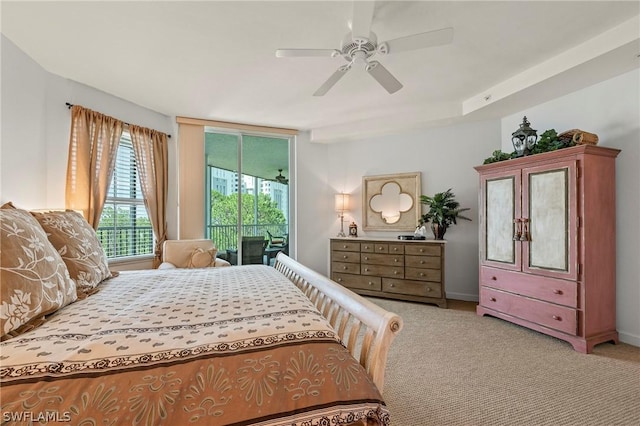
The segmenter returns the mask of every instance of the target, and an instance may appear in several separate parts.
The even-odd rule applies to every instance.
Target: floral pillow
[[[54,211],[42,213],[32,212],[46,233],[51,243],[59,253],[67,267],[71,277],[76,283],[79,298],[83,298],[97,291],[96,287],[103,281],[111,276],[106,255],[99,241],[95,231],[80,213],[70,210],[65,211]]]
[[[29,212],[4,206],[0,211],[0,293],[1,297],[0,314],[0,339],[4,340],[33,328],[44,321],[44,316],[76,300],[76,285],[69,275],[68,269],[58,253],[48,240],[46,234]]]
[[[191,254],[187,268],[199,268],[214,267],[216,259],[217,252],[217,248],[214,248],[205,250],[201,248],[195,248]]]

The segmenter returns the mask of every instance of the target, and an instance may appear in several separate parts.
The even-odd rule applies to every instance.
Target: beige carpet
[[[640,348],[624,344],[603,344],[596,346],[593,355],[576,353],[568,343],[492,317],[479,317],[471,310],[472,304],[453,303],[449,310],[430,305],[371,298],[374,303],[403,316],[404,328],[394,343],[388,359],[384,397],[391,412],[392,426],[445,425],[581,425],[640,425]]]

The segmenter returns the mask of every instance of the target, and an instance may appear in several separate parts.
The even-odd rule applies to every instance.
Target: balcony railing
[[[99,227],[96,231],[100,242],[105,251],[107,258],[114,258],[152,254],[154,251],[153,247],[154,241],[153,232],[151,227],[137,226],[125,227],[119,226],[117,229],[112,227]]]
[[[96,232],[108,258],[116,258],[149,254],[153,254],[154,250],[153,246],[154,242],[152,227],[137,226],[125,227],[120,226],[116,229],[111,227],[99,227]],[[205,238],[211,239],[220,250],[234,249],[238,247],[237,225],[211,225],[206,228]],[[275,236],[283,236],[288,233],[288,224],[262,224],[260,225],[242,225],[242,234],[246,236],[262,236],[268,240],[267,230]]]
[[[238,248],[238,242],[237,225],[211,225],[206,228],[206,234],[205,238],[211,239],[219,250],[234,249]],[[262,236],[268,240],[267,230],[274,236],[282,236],[288,233],[288,224],[250,224],[241,226],[243,236]]]

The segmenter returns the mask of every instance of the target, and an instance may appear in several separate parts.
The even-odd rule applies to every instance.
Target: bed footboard
[[[391,343],[402,327],[402,318],[396,314],[389,312],[320,274],[295,261],[283,253],[279,253],[276,258],[275,268],[298,286],[328,320],[350,352],[366,370],[381,393],[383,391],[386,362]]]

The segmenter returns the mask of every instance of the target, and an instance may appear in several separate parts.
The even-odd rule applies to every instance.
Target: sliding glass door
[[[232,133],[205,127],[205,219],[206,223],[205,236],[213,240],[219,250],[220,255],[235,264],[258,263],[271,263],[278,251],[286,251],[289,231],[289,138],[240,133]]]

